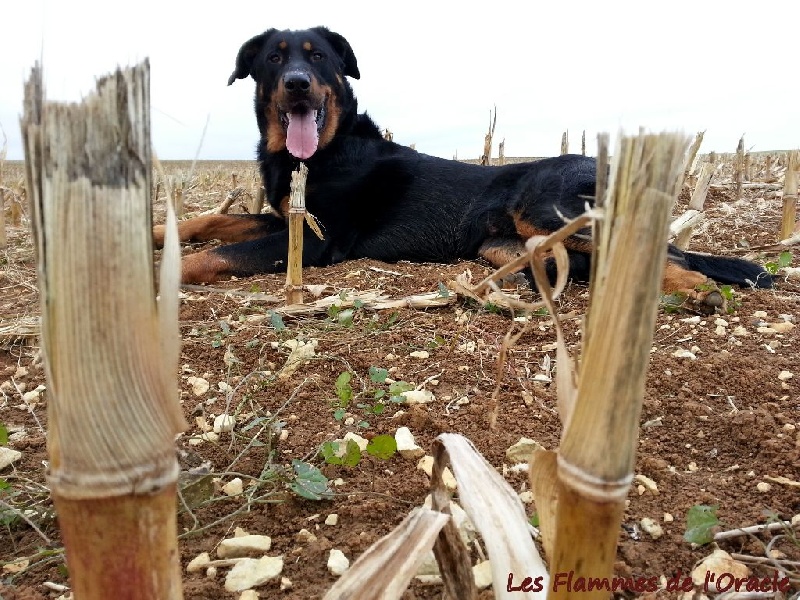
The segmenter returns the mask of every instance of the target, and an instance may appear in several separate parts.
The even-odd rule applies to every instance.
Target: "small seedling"
[[[719,506],[695,505],[687,511],[687,528],[683,537],[688,542],[699,545],[703,545],[713,541],[714,536],[712,529],[720,524],[717,514]]]
[[[772,275],[777,275],[780,270],[791,265],[793,257],[791,251],[783,251],[778,257],[776,261],[767,262],[764,266],[767,271]]]
[[[299,496],[311,500],[320,500],[332,498],[333,494],[329,487],[329,481],[319,469],[308,463],[297,459],[293,459],[292,464],[295,475],[294,479],[289,485],[290,489]]]

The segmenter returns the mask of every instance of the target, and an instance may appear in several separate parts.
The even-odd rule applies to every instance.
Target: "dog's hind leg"
[[[282,218],[272,214],[250,215],[228,215],[221,214],[202,216],[178,222],[179,241],[184,242],[204,242],[214,240],[218,240],[225,243],[241,242],[256,239],[285,228],[286,224]],[[158,248],[163,246],[165,230],[165,225],[156,225],[153,229],[154,245]]]

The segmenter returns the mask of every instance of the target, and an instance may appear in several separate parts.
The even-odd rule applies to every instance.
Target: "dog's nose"
[[[287,91],[294,94],[308,93],[311,85],[311,78],[308,73],[300,71],[290,71],[284,75],[284,86]]]

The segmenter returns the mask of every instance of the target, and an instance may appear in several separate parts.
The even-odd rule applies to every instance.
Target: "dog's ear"
[[[355,55],[348,41],[341,35],[331,31],[325,27],[317,27],[312,30],[326,39],[337,53],[342,60],[344,65],[344,75],[349,76],[355,79],[359,79],[360,75]]]
[[[270,29],[261,34],[250,39],[241,46],[236,59],[236,65],[235,69],[227,81],[229,86],[237,79],[243,79],[250,75],[252,64],[254,59],[258,54],[267,38],[277,29]]]

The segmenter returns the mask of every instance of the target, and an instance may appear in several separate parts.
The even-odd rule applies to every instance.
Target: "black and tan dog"
[[[269,30],[243,43],[228,83],[251,76],[256,83],[255,112],[260,134],[257,153],[266,194],[275,213],[248,216],[218,215],[201,217],[179,223],[181,241],[220,240],[231,244],[188,255],[183,259],[182,278],[185,283],[210,282],[232,275],[241,276],[286,271],[288,236],[286,220],[291,173],[302,159],[309,168],[305,205],[322,226],[324,240],[308,230],[304,236],[303,259],[305,266],[325,266],[349,259],[368,258],[384,261],[448,262],[481,256],[497,267],[516,257],[530,236],[550,233],[563,225],[563,219],[580,215],[595,189],[595,160],[583,156],[566,155],[530,163],[493,167],[478,166],[429,156],[384,139],[375,123],[364,113],[358,114],[356,100],[346,77],[361,77],[353,50],[345,38],[322,27],[301,31]],[[772,278],[760,267],[745,260],[689,253],[670,247],[663,285],[665,292],[691,291],[709,278],[721,283],[770,287]],[[567,241],[572,279],[588,280],[591,242],[579,235]],[[163,241],[163,227],[155,228],[156,245]]]

